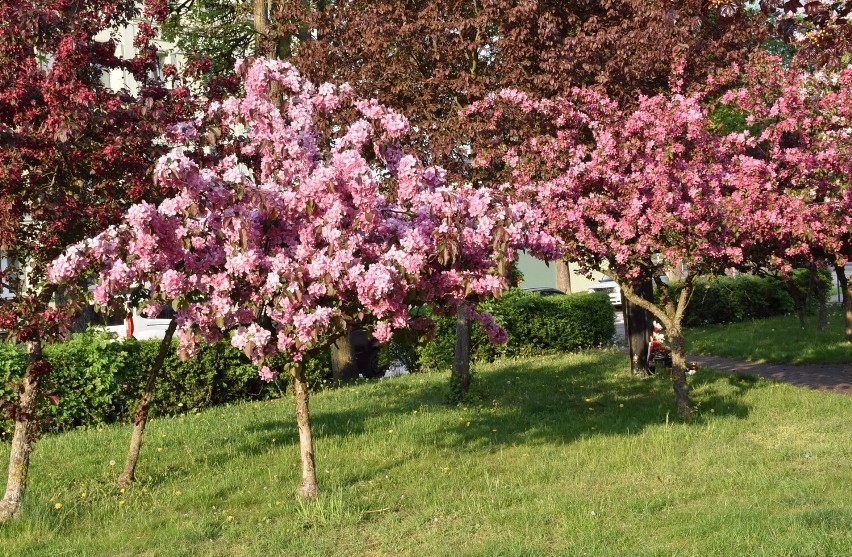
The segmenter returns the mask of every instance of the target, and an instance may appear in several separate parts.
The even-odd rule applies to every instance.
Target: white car
[[[139,315],[135,310],[132,316],[133,327],[132,336],[138,340],[159,339],[163,339],[166,331],[175,313],[173,309],[169,306],[165,306],[156,318],[149,318]],[[112,320],[105,328],[106,330],[114,333],[121,339],[129,337],[126,321]]]
[[[603,292],[607,294],[611,302],[615,306],[620,306],[622,303],[622,299],[620,286],[612,278],[605,276],[600,279],[598,283],[593,285],[588,288],[588,292],[592,293],[599,292]]]

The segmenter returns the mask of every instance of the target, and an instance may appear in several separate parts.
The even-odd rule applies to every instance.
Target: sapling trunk
[[[689,389],[687,379],[687,372],[684,347],[684,338],[682,333],[678,327],[674,327],[668,331],[672,354],[672,364],[673,386],[677,408],[680,415],[687,418],[691,417],[693,412],[693,407],[692,402],[689,397]]]
[[[466,393],[470,385],[470,353],[471,321],[467,309],[467,302],[461,301],[458,305],[455,341],[453,367],[451,381],[454,389],[458,389],[458,394]]]
[[[302,480],[297,492],[300,496],[310,499],[318,496],[319,490],[317,482],[309,407],[309,391],[303,364],[297,364],[293,370],[297,422],[300,444],[300,455],[302,467]]]
[[[171,345],[171,341],[175,332],[177,323],[174,318],[170,323],[161,342],[158,353],[149,372],[145,387],[134,414],[134,425],[129,449],[123,470],[116,483],[121,487],[125,487],[134,481],[136,468],[141,449],[147,419],[154,394],[156,380],[160,372]]]
[[[21,384],[20,396],[16,404],[15,419],[15,425],[11,448],[7,482],[5,494],[0,504],[0,523],[6,523],[18,515],[21,509],[27,485],[30,456],[32,451],[36,424],[34,414],[36,407],[36,401],[39,393],[38,374],[34,372],[34,365],[43,360],[41,340],[27,342],[28,360],[29,365]]]
[[[825,296],[820,295],[818,299],[818,331],[823,332],[826,330],[827,324],[827,302]]]
[[[846,338],[848,341],[852,341],[852,281],[847,281],[845,287],[845,299],[844,306],[845,310],[846,332]]]

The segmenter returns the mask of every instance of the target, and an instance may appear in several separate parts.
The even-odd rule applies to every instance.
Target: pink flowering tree
[[[780,130],[755,134],[746,129],[728,133],[720,132],[714,99],[703,93],[682,94],[678,83],[673,83],[674,94],[642,98],[636,108],[625,109],[599,93],[576,89],[567,98],[537,101],[517,91],[507,90],[471,108],[471,116],[486,119],[500,142],[478,148],[475,165],[502,165],[520,195],[548,216],[546,230],[564,240],[568,255],[588,270],[595,269],[614,277],[629,300],[652,313],[662,323],[672,344],[674,397],[681,415],[690,416],[693,410],[687,385],[682,319],[697,278],[723,273],[726,269],[784,265],[794,256],[809,253],[808,238],[824,229],[819,205],[803,195],[801,185],[779,175],[778,159],[764,152],[764,137]],[[537,119],[541,133],[534,138],[513,136],[513,118]],[[631,286],[646,277],[654,280],[659,294],[656,303],[641,298]],[[671,290],[664,280],[666,269],[685,269],[680,291]],[[706,90],[729,87],[735,72],[708,81]],[[744,93],[730,92],[724,101],[753,93],[746,88]]]
[[[302,461],[301,495],[312,497],[317,491],[307,388],[302,362],[352,330],[363,327],[384,343],[397,329],[430,329],[429,320],[412,316],[411,308],[428,303],[451,313],[462,299],[474,304],[483,297],[499,295],[507,286],[503,271],[519,247],[556,255],[557,243],[541,229],[541,216],[524,201],[506,202],[502,193],[445,184],[443,170],[425,166],[416,158],[403,152],[398,142],[409,126],[407,119],[372,100],[354,99],[350,86],[311,85],[288,63],[261,59],[236,69],[244,78],[245,95],[214,103],[202,118],[174,129],[171,137],[178,145],[157,165],[156,180],[177,194],[157,205],[142,202],[128,211],[122,224],[68,250],[49,270],[53,281],[68,282],[89,271],[96,275],[95,302],[102,305],[116,304],[136,289],[145,288],[144,304],[152,315],[165,303],[174,303],[180,354],[190,357],[201,346],[227,337],[257,365],[261,379],[272,380],[285,369],[293,374]],[[471,311],[496,343],[506,338],[488,314]],[[334,125],[345,110],[360,115],[351,125]]]
[[[751,130],[756,136],[760,155],[771,164],[775,179],[795,195],[795,206],[807,205],[808,212],[802,215],[796,231],[806,241],[788,244],[782,236],[776,249],[783,261],[782,268],[792,263],[798,266],[832,264],[838,269],[845,292],[847,339],[852,340],[852,294],[847,277],[843,276],[843,266],[852,255],[852,188],[849,181],[852,176],[852,69],[806,72],[796,67],[785,68],[780,59],[767,56],[756,56],[741,78],[742,85],[725,93],[720,99],[727,116],[726,125],[736,131]],[[774,226],[774,220],[769,220],[765,225]]]

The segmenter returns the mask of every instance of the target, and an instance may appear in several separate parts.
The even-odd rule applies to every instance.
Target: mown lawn
[[[734,359],[762,362],[799,364],[834,363],[852,363],[852,342],[846,341],[844,315],[840,306],[832,305],[828,314],[828,325],[825,331],[817,331],[817,315],[809,315],[803,331],[796,315],[783,316],[737,323],[712,325],[687,329],[687,352],[695,354],[722,356]]]
[[[350,386],[318,394],[312,399],[322,494],[316,502],[299,502],[293,495],[299,474],[294,414],[290,400],[227,407],[152,422],[141,462],[139,483],[123,493],[114,486],[129,434],[125,427],[79,431],[40,440],[34,460],[24,517],[0,530],[0,554],[14,556],[507,556],[765,556],[848,555],[852,546],[852,500],[847,491],[852,482],[852,398],[704,371],[692,379],[699,416],[687,424],[676,419],[670,385],[666,378],[639,379],[629,376],[624,355],[611,352],[590,353],[498,363],[476,369],[474,401],[460,407],[446,404],[445,375],[422,374]]]

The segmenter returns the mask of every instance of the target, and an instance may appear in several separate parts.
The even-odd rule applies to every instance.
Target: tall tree
[[[698,276],[722,273],[726,268],[789,267],[789,261],[813,255],[814,249],[843,250],[850,219],[841,212],[849,203],[848,141],[842,132],[826,133],[822,126],[848,111],[840,94],[821,99],[811,93],[817,83],[796,72],[786,72],[779,59],[758,56],[743,75],[733,72],[710,79],[704,90],[684,95],[675,81],[672,94],[643,98],[635,109],[587,89],[556,100],[535,100],[515,90],[507,90],[473,108],[503,141],[476,154],[474,164],[488,166],[498,161],[512,168],[514,187],[546,212],[551,232],[564,238],[569,253],[588,269],[607,269],[630,300],[649,311],[663,324],[671,341],[674,364],[674,391],[679,411],[686,416],[692,413],[685,370],[683,316]],[[638,296],[632,281],[645,276],[654,280],[659,290],[658,304]],[[726,133],[719,127],[719,114],[727,111],[742,114],[744,128]],[[673,265],[687,269],[678,292],[662,282],[664,269]],[[517,119],[535,121],[540,135],[517,138]],[[739,80],[743,83],[723,95],[718,105],[712,93]],[[851,74],[840,77],[838,89],[845,92]],[[776,84],[782,93],[774,97],[768,94]],[[815,103],[820,109],[808,112]]]
[[[64,308],[49,305],[57,289],[44,283],[45,266],[67,246],[115,222],[127,206],[153,190],[149,169],[161,149],[156,142],[166,124],[191,114],[190,92],[182,86],[169,90],[159,78],[157,52],[151,41],[156,31],[153,22],[163,17],[164,3],[152,2],[142,12],[135,1],[7,0],[0,2],[0,77],[5,85],[0,92],[0,247],[4,256],[17,263],[0,274],[0,283],[15,295],[0,305],[0,329],[7,331],[14,341],[27,344],[29,366],[19,385],[17,400],[7,402],[7,413],[16,421],[6,491],[0,505],[0,521],[7,521],[19,512],[25,491],[30,455],[37,425],[39,398],[51,367],[42,357],[42,343],[60,335],[67,321]],[[137,26],[136,56],[123,58],[116,56],[116,44],[109,34],[132,22]],[[138,96],[127,90],[113,91],[104,85],[103,73],[114,70],[125,72],[140,86]]]
[[[411,315],[410,307],[429,303],[452,314],[458,302],[496,295],[508,287],[503,270],[517,248],[556,252],[555,240],[542,231],[537,213],[524,202],[509,203],[490,191],[445,184],[442,169],[423,165],[398,144],[409,127],[408,120],[374,101],[357,100],[348,86],[313,86],[286,62],[257,59],[247,71],[244,98],[233,97],[212,105],[203,127],[185,125],[179,144],[210,147],[197,164],[179,147],[159,161],[157,179],[178,192],[158,205],[143,203],[130,208],[122,224],[73,247],[55,261],[49,272],[54,282],[72,281],[92,266],[97,272],[96,303],[112,304],[136,284],[149,284],[151,312],[164,302],[175,300],[181,353],[193,353],[201,342],[215,342],[230,332],[232,343],[258,364],[260,377],[270,380],[285,368],[293,373],[303,472],[299,493],[310,498],[318,492],[309,417],[308,392],[302,361],[352,329],[368,329],[380,341],[388,341],[396,328],[428,328],[431,321]],[[479,319],[495,342],[505,341],[505,334],[488,314],[470,310],[465,317]],[[362,117],[348,125],[332,125],[347,110],[356,110]]]

